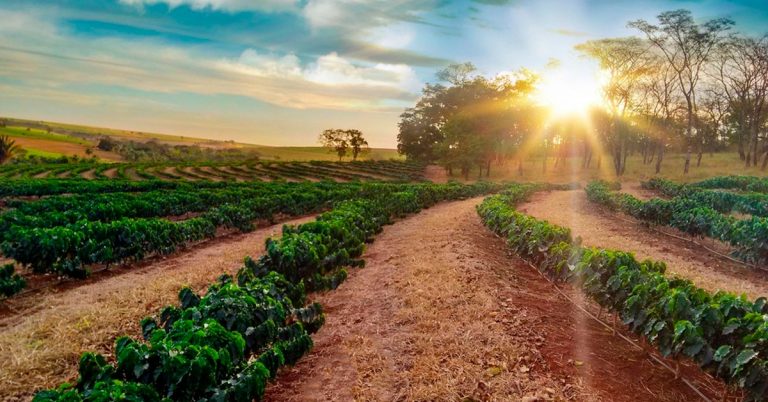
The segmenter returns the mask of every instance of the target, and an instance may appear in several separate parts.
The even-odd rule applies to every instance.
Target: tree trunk
[[[616,176],[618,177],[622,175],[624,171],[624,167],[626,162],[627,153],[626,144],[626,139],[623,137],[614,149],[613,154],[614,168]]]
[[[655,158],[656,148],[657,148],[661,145],[660,144],[656,144],[654,148],[653,148],[649,151],[648,164],[654,163],[653,162]]]
[[[768,152],[764,152],[763,157],[762,165],[761,166],[761,170],[765,170],[768,165]]]
[[[755,127],[753,134],[753,162],[752,166],[757,166],[758,158],[758,143],[759,135],[757,127]]]
[[[687,126],[686,130],[687,138],[687,147],[684,168],[684,174],[688,174],[689,170],[692,150],[691,143],[693,136],[692,132],[693,128],[694,118],[693,112],[692,93],[687,93],[689,94],[685,94],[687,107]],[[693,89],[690,90],[693,92]]]
[[[523,158],[522,155],[519,159],[518,168],[518,175],[521,176],[523,175]]]
[[[696,167],[700,167],[703,153],[703,146],[700,142],[697,155],[697,162]]]
[[[489,178],[490,172],[491,163],[491,159],[488,159],[486,163],[486,177]]]
[[[741,162],[746,160],[746,156],[744,148],[744,142],[743,135],[744,134],[739,131],[738,138],[738,151]]]
[[[584,153],[584,157],[582,165],[582,168],[588,168],[590,164],[592,155],[592,151],[590,147],[588,147],[590,146],[585,144]]]
[[[659,143],[658,148],[658,155],[656,160],[655,173],[659,174],[661,170],[661,165],[663,157],[664,151],[664,145]]]

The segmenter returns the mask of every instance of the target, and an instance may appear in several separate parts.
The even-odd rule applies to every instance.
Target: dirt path
[[[483,227],[474,209],[480,198],[440,205],[385,228],[366,252],[366,267],[352,272],[349,279],[336,290],[316,296],[327,312],[327,322],[313,338],[316,347],[293,368],[284,370],[267,390],[266,401],[527,401],[554,400],[603,401],[693,401],[698,399],[689,389],[617,337],[580,313],[573,305],[558,297],[549,283],[519,259],[508,256],[505,242]],[[694,380],[708,381],[706,376],[693,369]]]
[[[152,263],[112,277],[62,292],[52,289],[49,293],[37,294],[22,311],[0,321],[0,401],[27,400],[35,389],[56,386],[64,381],[75,381],[79,355],[85,351],[111,352],[115,337],[125,334],[140,336],[139,319],[156,312],[165,305],[176,303],[179,290],[184,284],[202,291],[222,273],[234,273],[242,264],[243,258],[248,255],[255,256],[263,251],[265,240],[271,236],[280,235],[281,224],[244,234],[234,235],[225,239],[208,242],[186,253]],[[285,223],[309,222],[310,216]]]
[[[536,193],[529,203],[522,204],[518,209],[531,215],[571,229],[574,236],[581,236],[586,245],[596,246],[634,252],[639,259],[648,258],[667,262],[668,272],[691,280],[700,287],[713,292],[721,290],[747,294],[749,298],[754,299],[761,296],[768,296],[768,275],[718,257],[704,249],[688,242],[660,234],[627,216],[621,216],[637,223],[630,223],[615,218],[617,214],[606,210],[588,201],[583,190]]]
[[[641,200],[647,201],[653,198],[660,198],[660,195],[655,192],[655,191],[642,188],[641,183],[639,182],[629,182],[625,183],[622,183],[621,192],[629,194]]]

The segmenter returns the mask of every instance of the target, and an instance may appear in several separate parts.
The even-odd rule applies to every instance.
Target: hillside
[[[5,127],[0,127],[0,135],[6,135],[13,138],[26,154],[52,158],[62,156],[95,157],[106,162],[124,161],[123,157],[117,153],[102,151],[96,148],[100,138],[109,137],[117,141],[144,143],[152,141],[173,146],[182,145],[221,150],[236,149],[256,152],[260,159],[290,161],[329,160],[337,160],[337,156],[326,149],[317,146],[297,147],[270,146],[164,134],[108,128],[87,126],[55,122],[26,120],[10,118],[0,118],[5,123]],[[379,148],[371,148],[369,153],[362,159],[386,160],[402,158],[395,149]]]

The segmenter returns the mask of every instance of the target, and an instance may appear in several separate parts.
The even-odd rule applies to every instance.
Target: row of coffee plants
[[[15,273],[14,264],[6,264],[0,267],[0,297],[9,297],[21,291],[26,286],[26,282],[24,278]]]
[[[120,192],[138,192],[165,189],[172,189],[189,184],[156,180],[148,181],[103,180],[65,179],[15,179],[11,180],[0,180],[0,197],[15,197],[42,196],[64,194],[86,194]],[[224,187],[222,183],[195,183],[195,186],[216,187]]]
[[[116,163],[112,164],[92,163],[46,164],[20,164],[0,166],[0,178],[13,179],[54,178],[75,178],[109,180],[107,173],[114,179],[125,179],[130,176],[142,180],[172,180],[259,181],[266,177],[270,180],[310,181],[323,180],[333,181],[338,180],[348,181],[353,180],[422,181],[424,165],[416,163],[399,161],[373,161],[337,162],[317,161],[307,162],[255,161],[247,164],[236,165],[201,163]]]
[[[709,207],[719,212],[724,213],[738,212],[739,213],[763,217],[768,216],[768,195],[762,193],[746,192],[736,192],[717,190],[710,190],[704,189],[695,185],[679,184],[669,180],[660,178],[654,178],[650,180],[642,183],[642,187],[648,189],[657,191],[663,195],[669,197],[683,197],[691,199],[703,206]]]
[[[440,201],[479,195],[497,189],[497,185],[374,185],[361,189],[360,198],[339,202],[332,211],[320,215],[315,222],[296,226],[285,226],[282,239],[267,241],[267,254],[257,261],[246,259],[246,265],[237,273],[237,284],[225,275],[202,298],[187,288],[179,293],[180,306],[165,307],[158,316],[141,320],[144,341],[121,336],[116,343],[114,364],[109,364],[103,356],[87,353],[81,357],[78,382],[74,385],[65,384],[57,389],[39,392],[34,401],[132,400],[159,401],[163,398],[182,401],[201,400],[247,402],[261,399],[268,380],[274,377],[281,366],[293,364],[313,346],[309,335],[322,325],[324,318],[319,304],[305,306],[305,288],[314,289],[337,284],[345,266],[363,265],[360,259],[366,242],[394,217],[414,212]]]
[[[735,176],[725,176],[709,178],[693,184],[694,186],[702,188],[719,189],[727,189],[763,193],[768,193],[768,178],[751,176]]]
[[[586,190],[589,200],[623,212],[638,219],[660,225],[673,227],[694,236],[708,237],[725,241],[734,247],[734,256],[748,263],[762,264],[768,262],[768,218],[760,217],[752,217],[748,219],[739,219],[721,213],[690,198],[684,197],[676,197],[670,200],[654,199],[647,201],[642,201],[628,194],[612,191],[606,183],[601,181],[594,181],[587,185]]]
[[[82,220],[106,222],[123,218],[145,218],[179,216],[184,214],[204,212],[227,203],[235,203],[254,198],[267,198],[282,194],[292,194],[295,199],[300,200],[304,198],[315,200],[317,192],[338,191],[345,187],[332,185],[309,185],[294,183],[235,183],[222,188],[212,188],[185,186],[170,190],[128,193],[89,194],[69,196],[54,196],[33,202],[10,200],[5,204],[13,209],[0,215],[0,240],[5,240],[3,233],[9,233],[10,226],[32,227],[39,228],[60,226],[77,222]]]
[[[765,297],[753,301],[726,292],[710,293],[683,279],[665,277],[665,266],[662,262],[639,261],[629,252],[582,247],[572,239],[570,230],[517,212],[514,206],[526,198],[531,190],[518,189],[502,195],[490,196],[478,208],[478,212],[489,229],[506,238],[510,248],[556,281],[566,281],[580,287],[589,296],[603,307],[615,311],[630,329],[656,347],[665,356],[691,358],[705,370],[747,391],[748,400],[766,400],[768,389],[768,307]]]
[[[156,207],[152,203],[144,204],[137,202],[125,208],[106,209],[117,214],[109,215],[103,211],[110,206],[102,203],[84,204],[83,214],[93,213],[91,217],[112,218],[103,221],[82,219],[70,223],[69,219],[78,211],[42,213],[43,219],[35,216],[37,209],[30,206],[37,203],[24,204],[24,208],[31,208],[30,214],[14,222],[30,225],[11,224],[5,232],[0,246],[4,255],[30,267],[35,273],[54,272],[75,277],[87,277],[89,265],[121,263],[140,260],[150,255],[171,253],[190,243],[214,237],[218,227],[234,228],[243,231],[254,230],[254,220],[270,219],[277,213],[293,216],[319,211],[328,207],[332,202],[349,198],[362,190],[363,184],[271,184],[262,186],[261,193],[247,189],[233,190],[221,190],[224,196],[207,200],[205,191],[185,193],[183,198],[189,201],[186,211],[199,207],[206,210],[202,215],[181,221],[171,221],[161,218],[137,218],[120,216],[120,214],[151,214],[169,212],[166,207],[174,207],[173,202],[181,202],[182,197],[168,197],[172,202]],[[58,219],[59,225],[50,226],[45,219]],[[120,205],[119,195],[113,202]],[[62,198],[61,203],[65,204],[70,200]],[[88,210],[88,206],[94,207],[95,212]],[[38,202],[49,203],[49,198]],[[145,204],[147,209],[136,209]],[[143,193],[139,197],[154,193]],[[5,214],[15,214],[15,210]],[[196,201],[202,201],[201,207]]]

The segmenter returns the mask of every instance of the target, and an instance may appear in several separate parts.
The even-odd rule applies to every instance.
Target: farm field
[[[173,146],[198,146],[204,148],[245,150],[255,152],[261,159],[271,161],[335,161],[339,158],[327,149],[319,146],[270,146],[174,135],[70,124],[54,122],[22,120],[5,118],[7,126],[0,128],[0,136],[6,135],[13,139],[30,155],[39,155],[51,158],[66,156],[76,156],[83,158],[94,156],[101,161],[110,162],[124,161],[123,157],[117,153],[100,150],[97,146],[100,139],[106,137],[121,141],[133,141],[141,143],[152,141]],[[360,156],[361,160],[380,160],[403,159],[396,149],[380,148],[368,148],[366,153]],[[0,117],[0,123],[4,118]],[[90,153],[85,151],[90,149]]]
[[[280,180],[293,182],[329,180],[333,181],[370,180],[409,181],[422,179],[424,164],[396,161],[344,162],[325,161],[294,162],[262,162],[256,161],[247,163],[217,164],[207,163],[111,163],[11,164],[0,166],[0,178],[13,179],[57,179],[61,178],[78,179],[160,180],[197,181],[236,181],[243,182]]]
[[[102,372],[89,387],[115,387],[151,399],[165,384],[123,373],[125,349],[115,351],[115,339],[125,334],[135,340],[117,347],[144,348],[143,336],[188,350],[176,340],[187,329],[174,321],[206,319],[182,316],[203,306],[213,321],[245,316],[211,311],[220,292],[251,292],[282,275],[276,291],[294,292],[288,283],[303,283],[300,293],[282,301],[288,310],[273,325],[285,325],[271,341],[234,326],[220,328],[262,346],[244,346],[259,359],[230,365],[233,374],[243,369],[253,383],[246,397],[271,401],[421,399],[532,400],[540,399],[677,401],[700,398],[736,400],[753,395],[768,378],[762,375],[762,342],[744,345],[739,337],[712,337],[726,321],[705,321],[687,310],[638,320],[629,304],[606,302],[614,287],[580,289],[578,275],[556,270],[553,260],[578,235],[586,247],[603,247],[666,263],[666,269],[638,267],[638,273],[685,278],[703,294],[688,300],[718,309],[727,294],[744,294],[729,314],[734,320],[754,309],[762,311],[761,297],[768,288],[764,254],[739,252],[721,240],[694,240],[677,228],[676,238],[665,237],[660,214],[651,229],[619,209],[662,196],[662,202],[695,202],[699,209],[713,207],[712,213],[749,212],[758,220],[768,213],[768,180],[747,176],[718,178],[684,186],[667,180],[619,185],[594,180],[586,186],[562,185],[388,183],[373,181],[277,181],[16,179],[2,181],[5,208],[0,218],[5,235],[1,248],[6,261],[19,263],[2,281],[8,292],[0,311],[0,359],[10,362],[0,369],[4,400],[26,400],[42,389],[73,381],[82,384],[85,363]],[[621,271],[614,262],[583,273],[610,282]],[[37,394],[38,400],[55,400],[84,391],[63,389]],[[754,338],[762,336],[756,323],[727,321]],[[690,341],[673,335],[684,321],[692,327]],[[569,229],[546,229],[522,213]],[[667,296],[646,294],[644,303],[663,303]],[[630,283],[612,297],[632,298]],[[358,164],[369,173],[382,166],[373,161]],[[153,345],[145,352],[162,359],[162,350]],[[197,388],[198,395],[234,391]],[[750,373],[744,386],[725,385]],[[716,372],[721,361],[740,369]],[[283,357],[270,364],[269,351],[280,351]],[[279,334],[290,329],[293,337],[282,341]],[[559,281],[556,288],[537,269]],[[688,293],[688,281],[673,285]],[[161,365],[153,372],[173,374]],[[136,384],[128,388],[109,378]],[[520,221],[508,226],[501,221],[512,218]],[[603,199],[619,203],[594,206]],[[718,351],[720,361],[705,357]]]
[[[0,77],[0,402],[768,402],[768,37],[765,1],[499,0],[441,1],[307,0],[1,0]]]

